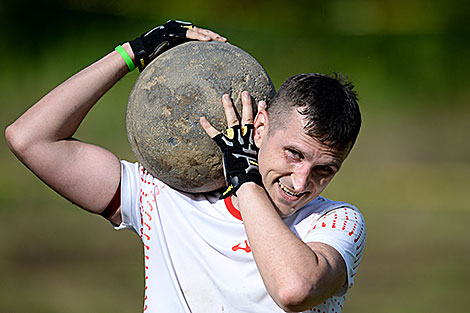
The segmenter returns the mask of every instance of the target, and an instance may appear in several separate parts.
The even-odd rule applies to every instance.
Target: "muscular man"
[[[49,93],[6,129],[6,135],[10,148],[23,163],[54,190],[84,209],[105,216],[118,229],[133,229],[143,240],[145,257],[146,287],[144,312],[280,312],[285,311],[340,312],[362,257],[366,237],[363,217],[353,205],[324,198],[320,194],[339,170],[355,141],[359,131],[361,118],[352,87],[340,79],[318,74],[300,74],[287,79],[269,105],[260,101],[257,116],[253,117],[249,94],[244,91],[242,120],[238,121],[230,98],[225,94],[222,99],[229,128],[223,136],[202,116],[201,125],[223,150],[228,189],[221,193],[190,194],[174,190],[151,175],[140,164],[122,161],[105,149],[72,138],[80,123],[91,108],[116,82],[137,65],[142,70],[158,53],[187,39],[227,41],[216,33],[184,23],[172,22],[149,32],[114,51],[72,77]]]

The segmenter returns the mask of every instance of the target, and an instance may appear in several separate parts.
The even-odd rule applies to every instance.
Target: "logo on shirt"
[[[251,251],[251,249],[249,245],[247,240],[245,240],[245,241],[238,244],[232,247],[232,250],[235,251],[242,250],[246,252],[246,253],[250,253]],[[244,246],[241,245],[245,244],[244,245]]]

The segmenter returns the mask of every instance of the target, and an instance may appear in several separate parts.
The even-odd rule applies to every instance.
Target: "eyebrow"
[[[338,171],[341,168],[342,162],[339,157],[334,156],[333,158],[334,159],[329,162],[324,163],[323,165],[335,167],[336,167]],[[288,149],[294,150],[305,156],[310,154],[304,152],[303,150],[298,147],[291,144],[289,144],[284,147]],[[337,154],[335,153],[334,153],[332,154]]]

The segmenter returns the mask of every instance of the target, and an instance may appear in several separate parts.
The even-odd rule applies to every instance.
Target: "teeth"
[[[291,191],[288,190],[283,184],[279,182],[279,184],[282,190],[288,194],[288,195],[293,196],[298,196],[301,194],[299,193],[295,193]]]

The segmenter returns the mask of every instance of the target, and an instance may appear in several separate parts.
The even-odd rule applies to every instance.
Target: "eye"
[[[329,176],[333,175],[336,172],[329,166],[316,166],[315,169],[315,171],[318,175],[326,177]]]
[[[303,154],[300,152],[296,150],[289,148],[286,149],[286,154],[288,158],[293,160],[295,161],[299,161],[303,159]]]

